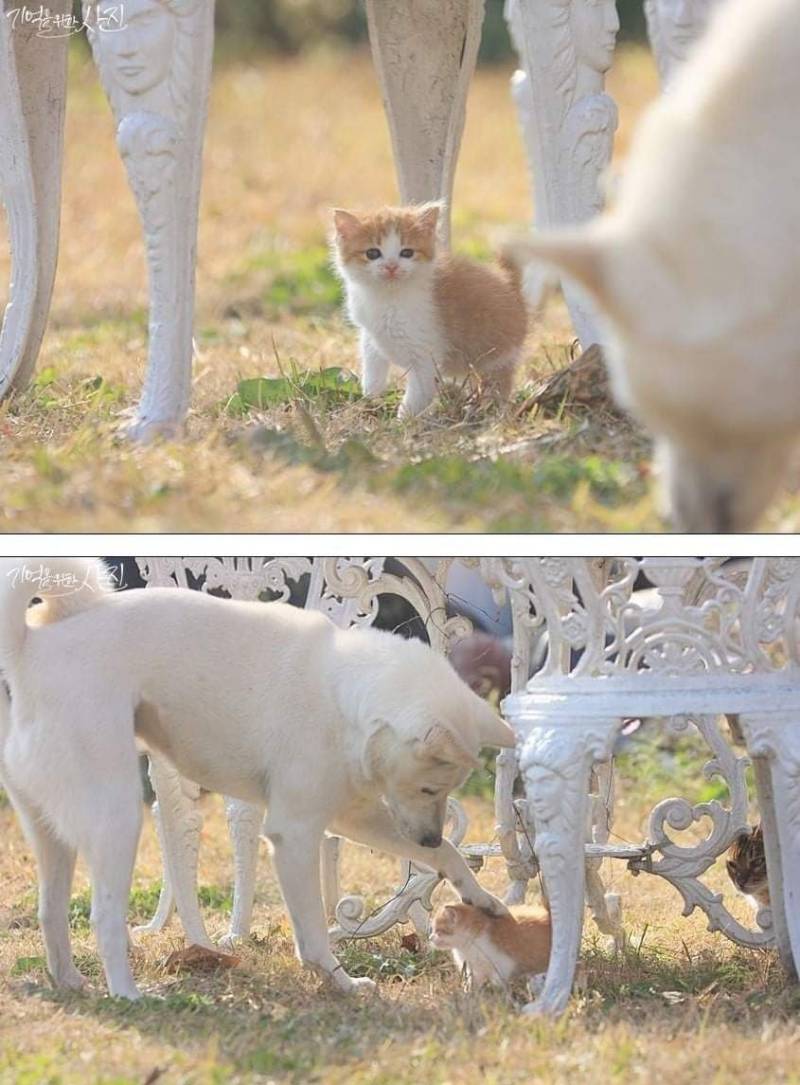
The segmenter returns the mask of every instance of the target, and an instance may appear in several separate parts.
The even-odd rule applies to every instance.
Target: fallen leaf
[[[421,949],[421,941],[416,931],[402,936],[401,941],[401,948],[413,953],[419,953]]]
[[[195,944],[171,953],[164,963],[164,970],[169,973],[173,973],[183,969],[194,971],[212,971],[222,968],[230,968],[235,967],[241,962],[239,957]]]

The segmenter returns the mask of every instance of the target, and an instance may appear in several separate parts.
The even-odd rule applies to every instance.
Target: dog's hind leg
[[[75,851],[57,837],[31,806],[6,782],[5,786],[20,820],[25,835],[35,855],[39,878],[38,914],[44,942],[49,974],[57,987],[81,989],[86,981],[74,965],[71,949],[68,919],[70,895],[76,856]]]
[[[272,819],[272,812],[267,820],[266,834],[271,846],[273,861],[293,929],[297,957],[304,965],[323,973],[342,991],[349,992],[359,989],[374,989],[375,985],[371,979],[350,977],[331,951],[321,890],[320,862],[323,831],[307,826],[292,825],[289,819]]]
[[[133,786],[128,794],[121,794],[122,788],[104,788],[102,793],[95,796],[94,816],[95,826],[87,843],[86,856],[90,869],[92,885],[91,923],[94,929],[111,996],[135,999],[140,997],[128,960],[128,932],[126,916],[133,870],[141,823],[141,806],[138,779],[134,772],[131,778]]]

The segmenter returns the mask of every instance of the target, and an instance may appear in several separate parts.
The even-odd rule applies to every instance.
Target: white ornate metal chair
[[[799,647],[800,559],[753,559],[749,566],[726,565],[723,559],[662,558],[610,559],[523,558],[483,561],[484,575],[511,597],[515,618],[515,670],[519,678],[517,689],[503,703],[503,712],[518,734],[519,762],[528,797],[524,808],[553,914],[553,950],[542,996],[527,1008],[532,1012],[560,1013],[569,998],[581,935],[585,873],[581,854],[626,859],[629,869],[666,878],[683,896],[686,914],[699,907],[708,917],[709,927],[746,946],[777,944],[784,966],[793,974],[800,959],[800,751],[800,656]],[[661,717],[675,730],[695,728],[711,749],[705,773],[722,777],[731,796],[728,806],[716,800],[693,805],[683,798],[666,798],[651,811],[648,837],[639,848],[584,844],[591,773],[609,760],[625,718]],[[758,911],[755,931],[742,925],[700,878],[747,824],[746,758],[736,754],[719,723],[726,716],[733,734],[742,737],[753,760],[767,854],[771,908]],[[530,637],[547,630],[547,652],[541,670],[526,680]],[[712,825],[708,835],[694,846],[674,841],[671,832],[687,829],[706,817]],[[632,591],[640,572],[655,586],[646,607],[637,602]]]
[[[190,396],[195,257],[202,146],[211,73],[214,0],[84,0],[84,15],[91,28],[92,51],[116,121],[117,143],[136,199],[145,235],[150,289],[150,339],[146,388],[129,432],[136,438],[174,430],[183,422]],[[603,205],[598,179],[610,160],[617,119],[616,105],[604,91],[604,77],[612,62],[618,23],[614,0],[507,0],[507,16],[523,67],[512,84],[532,173],[538,226],[583,221]],[[0,187],[9,216],[13,274],[0,339],[0,397],[25,386],[33,373],[48,315],[58,248],[67,37],[41,36],[38,23],[11,18],[13,8],[0,21]],[[466,100],[480,42],[485,0],[365,0],[373,55],[389,123],[401,201],[445,199],[449,206],[465,116]],[[705,25],[711,0],[645,0],[648,23],[664,81]],[[568,285],[566,295],[578,339],[584,347],[601,340],[593,311]],[[71,0],[50,0],[51,18],[68,19]],[[441,218],[442,242],[449,244],[449,213]]]
[[[433,647],[447,653],[456,641],[471,632],[471,622],[460,616],[447,618],[447,578],[454,559],[441,559],[433,572],[418,559],[398,559],[400,572],[386,572],[384,559],[227,558],[158,558],[137,560],[147,585],[193,587],[226,593],[239,599],[288,600],[294,588],[294,600],[323,611],[341,626],[374,622],[382,595],[397,595],[411,605]],[[168,922],[176,904],[189,943],[211,945],[197,904],[196,877],[201,820],[196,804],[200,788],[179,775],[163,758],[151,758],[151,776],[157,797],[154,813],[164,859],[164,877],[157,912],[141,932],[160,930]],[[413,864],[402,864],[401,889],[387,904],[366,916],[362,899],[352,896],[339,897],[338,863],[340,840],[329,836],[323,856],[323,885],[326,908],[333,923],[331,939],[375,937],[398,923],[411,921],[422,936],[427,933],[432,895],[440,880],[437,874]],[[495,803],[498,843],[461,846],[467,859],[478,870],[489,856],[504,858],[511,883],[505,897],[509,903],[520,903],[538,869],[513,791],[517,770],[513,750],[498,758]],[[258,843],[263,808],[227,798],[225,802],[234,854],[234,904],[229,930],[222,943],[229,945],[250,933]],[[599,927],[619,941],[622,933],[618,897],[605,893],[598,871],[601,860],[591,854],[587,859],[587,898]],[[605,842],[609,838],[611,789],[595,787],[587,829],[588,839]],[[450,840],[461,845],[469,823],[459,802],[450,799]],[[170,816],[163,818],[160,811],[167,808]]]

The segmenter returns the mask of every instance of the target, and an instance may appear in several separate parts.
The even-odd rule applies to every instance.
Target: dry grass
[[[77,54],[72,57],[60,268],[36,386],[0,412],[0,515],[6,530],[339,530],[650,530],[660,526],[649,492],[649,445],[637,431],[610,411],[562,404],[553,416],[518,410],[538,381],[570,356],[569,328],[560,299],[549,304],[532,335],[514,401],[499,415],[476,407],[468,389],[454,392],[429,418],[402,425],[393,418],[393,398],[375,406],[344,396],[304,396],[295,390],[271,408],[232,415],[229,404],[241,379],[334,366],[355,367],[355,339],[339,314],[337,288],[326,267],[326,211],[333,203],[372,206],[394,197],[394,179],[385,121],[368,56],[361,53],[222,64],[215,73],[206,148],[198,265],[197,344],[193,407],[186,441],[133,449],[117,438],[118,415],[137,401],[146,353],[146,277],[138,219],[113,143],[110,115],[92,68]],[[488,256],[492,229],[530,218],[527,176],[504,68],[480,70],[473,85],[455,197],[455,243],[481,257]],[[623,155],[634,119],[657,85],[646,53],[623,51],[611,85],[622,107],[619,153]],[[8,260],[1,261],[0,282],[8,281]],[[791,513],[778,508],[773,527]]]
[[[797,1081],[798,989],[785,987],[773,953],[747,952],[706,931],[700,918],[680,919],[678,896],[659,879],[630,878],[619,863],[606,869],[607,882],[623,896],[629,944],[624,955],[611,956],[588,923],[583,952],[585,981],[563,1021],[540,1022],[522,1018],[498,995],[465,996],[450,962],[442,954],[414,955],[401,950],[397,931],[373,942],[351,944],[342,955],[351,969],[378,978],[380,997],[350,1001],[323,991],[294,961],[288,927],[268,861],[261,857],[253,940],[242,948],[240,967],[216,976],[165,974],[163,960],[181,941],[176,927],[139,945],[133,967],[149,998],[134,1006],[104,998],[97,957],[86,921],[85,880],[80,875],[73,907],[75,949],[80,966],[93,980],[94,994],[68,997],[51,991],[42,968],[40,939],[36,926],[33,864],[9,809],[0,809],[0,832],[5,843],[0,862],[0,1082],[4,1085],[125,1085],[153,1080],[158,1068],[165,1082],[210,1085],[238,1082],[318,1082],[363,1085],[496,1083],[657,1082],[692,1085],[699,1079],[741,1085]],[[627,840],[640,840],[646,807],[664,794],[664,774],[670,775],[669,790],[701,799],[697,762],[686,758],[664,765],[664,748],[655,756],[619,764],[618,831]],[[204,910],[212,935],[225,930],[231,863],[219,799],[207,798],[200,876],[210,906]],[[343,886],[375,903],[388,899],[397,883],[396,863],[351,846],[345,850]],[[154,831],[147,817],[136,875],[131,911],[139,922],[152,902],[160,871]],[[491,838],[493,819],[487,798],[466,799],[472,822],[470,840]],[[503,888],[503,868],[496,860],[480,877],[496,892]],[[709,884],[731,897],[720,863],[710,873]],[[738,898],[732,903],[740,919],[748,916],[747,906]]]

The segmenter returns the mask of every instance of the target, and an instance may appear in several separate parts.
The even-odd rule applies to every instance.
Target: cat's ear
[[[442,201],[433,201],[420,205],[417,209],[416,223],[419,228],[431,234],[435,232],[444,205]]]
[[[356,236],[360,231],[363,225],[360,219],[354,214],[346,210],[337,208],[333,210],[333,217],[334,227],[338,236],[348,240]]]

